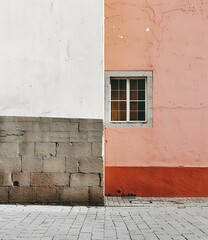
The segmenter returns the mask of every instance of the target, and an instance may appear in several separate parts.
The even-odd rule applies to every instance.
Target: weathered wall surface
[[[40,116],[103,119],[103,5],[103,1],[91,0],[86,1],[80,0],[73,1],[65,0],[8,0],[6,1],[0,0],[0,79],[1,84],[0,93],[0,115],[11,116]]]
[[[76,203],[93,204],[103,204],[103,172],[102,145],[103,125],[102,120],[69,119],[49,118],[4,117],[0,117],[0,203],[52,203],[69,204]]]
[[[164,0],[147,0],[123,0],[119,1],[105,0],[105,70],[153,70],[153,128],[147,129],[106,129],[105,134],[106,145],[105,150],[106,172],[111,167],[123,167],[128,171],[128,167],[145,167],[145,171],[150,167],[164,167],[160,172],[161,176],[165,175],[155,185],[161,186],[161,182],[170,188],[166,195],[180,194],[180,192],[174,192],[174,179],[168,176],[165,167],[177,167],[192,167],[193,172],[199,167],[208,168],[207,158],[208,154],[208,132],[206,127],[208,119],[208,99],[207,90],[208,70],[207,66],[208,62],[208,33],[207,29],[208,23],[208,4],[204,1]],[[200,189],[193,183],[198,181],[195,173],[193,179],[188,175],[179,187],[185,189],[187,181],[191,181],[193,185],[193,196],[195,190]],[[205,188],[196,194],[200,195],[207,186],[207,179],[203,178],[199,184]],[[149,188],[145,195],[151,194],[151,183],[143,181],[143,187]],[[138,194],[145,193],[138,188],[134,191]],[[109,180],[111,175],[115,178],[116,171],[109,173]],[[126,180],[126,189],[130,180]],[[151,174],[151,169],[147,174]],[[111,189],[111,193],[116,189]]]

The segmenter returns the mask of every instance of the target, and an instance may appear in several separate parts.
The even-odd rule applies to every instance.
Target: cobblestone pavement
[[[113,239],[138,240],[143,239],[152,240],[157,239],[166,240],[173,239],[177,240],[192,239],[208,239],[208,199],[183,199],[135,198],[114,198],[110,197],[106,199],[106,207],[66,206],[48,206],[30,205],[26,206],[20,205],[0,205],[0,239],[26,239],[35,240],[39,239],[48,240],[70,239],[68,240],[81,239],[86,240],[90,239],[94,240],[102,239],[115,240]]]

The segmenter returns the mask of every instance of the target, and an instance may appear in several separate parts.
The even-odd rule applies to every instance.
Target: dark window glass
[[[111,120],[114,121],[118,121],[119,120],[118,115],[118,111],[111,111]]]
[[[119,93],[118,91],[111,91],[111,100],[118,100],[119,96],[118,97]]]
[[[137,80],[130,80],[130,90],[137,90]]]
[[[145,91],[138,91],[137,94],[138,94],[138,98],[136,99],[141,100],[145,100]]]
[[[138,110],[140,111],[141,110],[145,110],[145,102],[138,102]]]
[[[126,121],[126,111],[120,111],[119,114],[120,116],[119,117],[120,121]]]
[[[130,111],[137,111],[137,102],[130,102]]]
[[[138,90],[145,90],[145,79],[139,79],[138,82]]]
[[[120,108],[118,108],[122,111],[126,111],[126,101],[122,101],[121,103],[120,101]]]
[[[137,111],[131,111],[130,114],[130,121],[137,121]]]
[[[130,91],[130,100],[137,100],[137,98],[138,92],[136,91]]]
[[[119,80],[119,89],[122,90],[126,90],[126,80]]]
[[[138,114],[138,121],[145,121],[145,111],[139,111]]]
[[[119,94],[119,100],[126,100],[126,91],[120,91]]]
[[[111,80],[111,90],[118,90],[118,80]]]

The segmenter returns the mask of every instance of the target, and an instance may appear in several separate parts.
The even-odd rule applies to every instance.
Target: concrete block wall
[[[103,188],[103,165],[102,148],[103,124],[102,120],[72,119],[44,118],[16,117],[0,117],[0,203],[48,203],[71,204],[103,204],[104,199]]]

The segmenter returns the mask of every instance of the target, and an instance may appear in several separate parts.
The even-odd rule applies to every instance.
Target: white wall
[[[90,118],[103,118],[103,18],[103,0],[0,0],[0,115],[33,116],[69,117]]]

